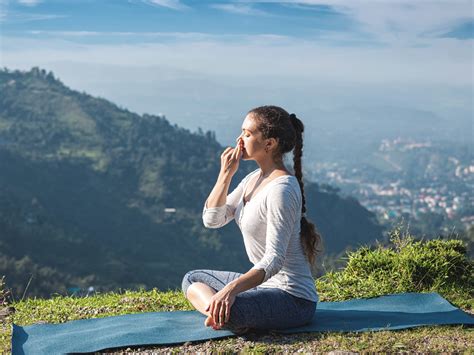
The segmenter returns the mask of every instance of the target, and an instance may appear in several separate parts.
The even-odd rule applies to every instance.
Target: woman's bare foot
[[[211,316],[208,316],[205,320],[204,322],[205,326],[211,326],[214,330],[218,330],[222,328],[217,324],[216,324]]]
[[[222,327],[216,324],[211,316],[208,316],[205,320],[204,322],[205,326],[211,326],[214,330],[218,330],[222,329]],[[243,335],[249,332],[251,328],[247,327],[236,329],[231,331],[238,335]]]

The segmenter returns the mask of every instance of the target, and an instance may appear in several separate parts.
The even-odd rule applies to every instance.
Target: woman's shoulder
[[[268,195],[272,198],[279,196],[286,196],[287,198],[292,197],[297,199],[301,198],[301,191],[298,180],[294,175],[284,174],[286,175],[280,175],[270,182],[271,186],[269,188]]]
[[[282,172],[282,174],[275,177],[274,179],[275,184],[289,185],[293,185],[293,186],[297,185],[299,186],[298,180],[295,175],[286,173],[287,174],[283,174]]]
[[[267,184],[274,185],[269,189],[275,189],[275,186],[277,186],[276,189],[289,189],[296,193],[300,192],[300,188],[298,180],[293,174],[282,174],[277,176],[271,181]],[[257,168],[249,173],[242,179],[242,183],[246,184],[251,178],[261,173],[261,168]]]

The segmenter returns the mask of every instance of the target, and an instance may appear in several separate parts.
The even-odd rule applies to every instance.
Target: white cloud
[[[27,22],[36,21],[51,20],[68,17],[67,15],[49,14],[41,14],[29,13],[13,12],[11,11],[6,13],[0,13],[0,22],[9,22],[13,23],[18,22]]]
[[[423,38],[428,35],[434,36],[443,32],[460,22],[472,18],[472,2],[458,1],[443,2],[405,1],[400,1],[392,3],[388,2],[379,4],[372,4],[368,5],[357,2],[336,6],[335,8],[340,11],[345,13],[358,21],[366,31],[371,33],[390,43],[402,43],[406,41],[411,41],[419,38]]]
[[[72,40],[75,38],[88,37],[101,37],[105,39],[113,37],[116,38],[121,38],[125,41],[135,37],[138,43],[151,40],[160,41],[171,41],[174,43],[182,42],[186,43],[205,42],[225,42],[229,44],[231,42],[244,42],[251,43],[263,41],[267,44],[276,43],[280,44],[286,41],[292,41],[293,37],[276,34],[262,34],[254,35],[226,34],[222,35],[198,32],[121,32],[113,31],[109,32],[87,31],[56,31],[30,30],[25,33],[40,37],[38,39],[44,40],[47,37]]]
[[[41,1],[42,0],[18,0],[18,4],[19,3],[26,6],[34,6],[38,5]]]
[[[43,36],[64,37],[83,37],[102,36],[106,33],[102,32],[92,31],[49,31],[35,30],[31,30],[26,32],[36,36]],[[124,32],[111,32],[111,34],[122,35],[127,35],[130,33]]]
[[[190,9],[190,7],[182,3],[181,1],[177,0],[143,0],[147,3],[158,6],[170,8],[176,10],[183,10]]]
[[[283,0],[278,2],[282,4],[314,6],[319,5],[329,6],[334,10],[347,16],[356,22],[360,30],[369,34],[381,41],[395,45],[403,45],[410,42],[415,45],[420,38],[435,37],[448,31],[460,23],[474,19],[472,0],[415,0],[381,0],[377,1],[366,0]],[[237,0],[238,3],[264,3],[275,1],[257,0]]]
[[[267,16],[271,15],[271,14],[261,10],[257,9],[250,5],[236,4],[213,4],[209,7],[213,8],[227,12],[236,14],[247,15],[263,16]]]
[[[344,46],[335,47],[325,42],[310,41],[296,38],[268,34],[255,36],[210,35],[201,33],[148,33],[152,40],[138,36],[129,38],[121,44],[100,45],[94,44],[74,43],[72,37],[110,35],[96,32],[73,32],[59,33],[55,38],[51,33],[36,31],[37,39],[3,37],[3,57],[6,65],[14,67],[18,65],[47,65],[57,60],[120,65],[138,67],[158,65],[171,65],[176,68],[197,72],[203,75],[232,76],[251,79],[263,76],[270,76],[286,78],[299,78],[307,81],[316,80],[365,84],[376,83],[395,83],[407,85],[471,85],[472,65],[472,47],[463,41],[447,38],[432,39],[427,47],[378,47],[368,48]],[[122,36],[134,36],[134,33],[117,33]]]

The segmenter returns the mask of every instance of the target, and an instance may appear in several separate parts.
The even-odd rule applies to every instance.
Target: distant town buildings
[[[337,163],[319,163],[310,169],[311,179],[316,182],[328,184],[339,187],[342,193],[356,197],[363,206],[375,213],[381,221],[388,221],[406,214],[416,218],[431,211],[440,214],[451,220],[457,220],[467,228],[474,223],[474,162],[452,156],[452,152],[445,148],[442,155],[432,142],[417,142],[413,140],[397,138],[393,140],[383,139],[374,155],[384,160],[389,160],[387,166],[393,168],[389,173],[374,168],[364,169],[364,167],[354,168],[350,166],[343,166]],[[392,152],[397,157],[401,152],[406,156],[411,155],[411,161],[418,161],[412,156],[420,153],[424,149],[425,156],[442,160],[438,165],[429,160],[426,165],[420,164],[415,167],[417,174],[411,174],[398,162],[390,161]],[[426,150],[433,150],[433,154],[427,154]]]

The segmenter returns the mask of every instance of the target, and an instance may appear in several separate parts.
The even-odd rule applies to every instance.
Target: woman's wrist
[[[225,286],[232,294],[236,295],[240,293],[253,288],[261,284],[263,280],[265,275],[265,271],[260,269],[251,269],[246,273],[242,275],[238,278],[232,281]]]
[[[228,172],[222,171],[219,173],[218,180],[224,183],[230,183],[230,182],[232,179],[233,175],[229,174]]]
[[[238,281],[236,280],[231,281],[233,282],[228,283],[225,287],[229,292],[232,295],[236,296],[239,292],[237,287],[237,283],[234,281]]]

